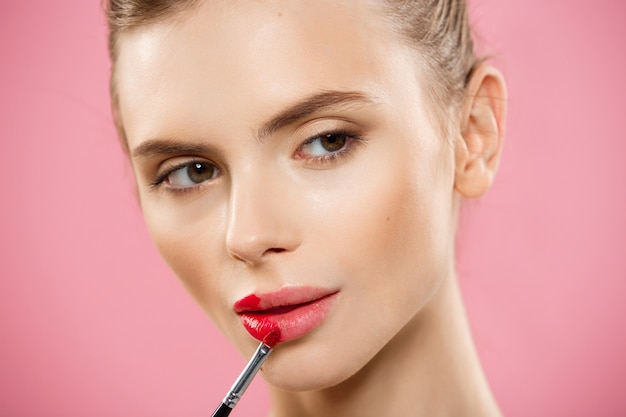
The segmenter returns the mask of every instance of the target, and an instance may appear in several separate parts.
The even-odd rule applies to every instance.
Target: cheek
[[[370,272],[364,275],[370,285],[380,287],[380,295],[386,295],[397,303],[401,294],[408,294],[413,301],[422,293],[426,293],[434,278],[440,275],[442,263],[447,259],[449,243],[449,234],[446,229],[446,210],[445,197],[438,192],[408,179],[402,179],[391,184],[387,184],[383,191],[376,193],[368,205],[367,219],[363,219],[366,226],[361,232],[363,238],[355,240],[356,246],[353,250],[366,254]]]
[[[177,203],[175,208],[163,201],[156,202],[144,201],[142,205],[147,227],[157,248],[164,260],[181,281],[191,295],[213,319],[220,323],[216,313],[219,309],[220,304],[224,302],[224,297],[220,297],[222,290],[219,285],[225,284],[218,278],[222,275],[219,270],[209,268],[210,265],[219,265],[224,252],[223,245],[218,244],[224,241],[223,237],[222,217],[219,210],[212,206],[211,202],[196,200],[183,209]]]
[[[420,310],[432,296],[443,280],[450,265],[453,236],[450,222],[452,186],[451,174],[429,161],[442,161],[423,151],[418,161],[406,157],[406,147],[395,148],[390,152],[377,148],[369,150],[375,157],[366,161],[361,169],[341,175],[340,185],[335,188],[327,182],[322,197],[316,201],[315,209],[305,212],[309,227],[308,242],[313,251],[307,251],[303,266],[329,276],[339,282],[342,297],[319,339],[329,341],[319,350],[315,344],[306,351],[312,363],[328,363],[320,375],[316,367],[309,367],[290,357],[277,356],[276,367],[268,369],[268,378],[272,384],[293,388],[294,381],[301,381],[304,386],[313,379],[322,386],[335,384],[355,373],[375,356]],[[315,376],[302,379],[302,374]],[[294,373],[286,373],[283,369],[291,369]]]
[[[437,148],[406,152],[407,147],[402,147],[403,152],[391,153],[389,158],[380,158],[376,166],[375,174],[354,184],[342,199],[342,204],[329,209],[344,214],[328,228],[338,240],[333,245],[337,263],[346,276],[346,287],[353,295],[350,308],[356,311],[376,310],[375,319],[387,324],[379,328],[393,332],[393,328],[401,326],[417,312],[428,300],[446,275],[451,264],[454,235],[452,197],[452,170],[442,170],[441,157]],[[407,155],[423,155],[419,157],[407,157]],[[362,322],[364,327],[372,323]]]

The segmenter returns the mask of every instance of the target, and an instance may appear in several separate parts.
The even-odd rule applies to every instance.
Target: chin
[[[331,368],[327,365],[309,364],[309,366],[301,367],[297,370],[292,369],[287,371],[281,369],[274,372],[271,370],[263,370],[263,379],[273,388],[289,392],[302,392],[323,390],[340,384],[350,378],[354,373],[346,372]]]
[[[298,346],[280,345],[264,365],[262,369],[263,379],[272,387],[280,390],[292,392],[300,392],[321,390],[338,385],[352,377],[362,369],[370,358],[366,357],[360,357],[355,351],[349,352],[328,352],[329,344],[320,349],[316,349],[303,343]]]

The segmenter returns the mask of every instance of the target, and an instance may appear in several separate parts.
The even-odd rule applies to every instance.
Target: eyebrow
[[[316,113],[340,107],[347,107],[355,105],[371,105],[376,103],[375,99],[362,92],[356,91],[346,91],[326,90],[312,95],[292,105],[279,113],[257,130],[256,135],[259,141],[262,141],[269,136],[280,129]]]
[[[314,114],[332,109],[350,107],[356,105],[372,105],[377,102],[374,98],[362,92],[354,91],[325,90],[307,97],[283,110],[260,127],[256,132],[256,136],[259,141],[263,141],[275,132],[289,125]],[[132,150],[132,157],[137,158],[143,158],[158,155],[169,155],[191,153],[206,153],[221,154],[217,148],[206,143],[193,141],[182,141],[175,139],[148,139]]]
[[[193,154],[204,153],[220,154],[220,151],[215,147],[205,143],[200,142],[182,141],[175,139],[150,139],[143,142],[132,151],[132,156],[135,158],[142,158],[157,155]]]

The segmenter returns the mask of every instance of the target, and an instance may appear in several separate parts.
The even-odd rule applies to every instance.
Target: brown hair
[[[424,62],[429,77],[433,82],[427,92],[432,98],[434,103],[445,109],[437,112],[443,127],[454,120],[463,100],[466,86],[476,66],[480,62],[475,53],[473,40],[471,34],[466,0],[386,0],[385,4],[393,27],[415,48],[425,57]]]
[[[462,102],[466,85],[474,69],[479,61],[475,54],[469,25],[466,0],[384,0],[384,7],[393,28],[426,58],[424,62],[430,79],[434,81],[428,91],[434,102],[444,107],[444,111],[437,112],[444,128],[453,120]],[[111,71],[110,90],[114,120],[122,143],[126,147],[126,138],[118,112],[118,98],[114,75],[117,56],[117,43],[120,35],[127,29],[168,19],[195,7],[201,0],[104,0],[109,32],[109,50],[112,66]]]

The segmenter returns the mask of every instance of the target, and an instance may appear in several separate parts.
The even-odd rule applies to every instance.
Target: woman
[[[227,1],[223,0],[173,1],[112,0],[108,6],[112,64],[112,100],[116,124],[133,166],[143,213],[154,241],[166,261],[217,326],[246,358],[258,344],[258,325],[269,322],[281,329],[279,344],[261,369],[272,398],[271,416],[496,416],[500,414],[484,377],[472,343],[459,292],[454,267],[454,242],[459,206],[463,197],[478,197],[488,190],[498,165],[504,132],[506,97],[504,80],[496,69],[475,59],[467,23],[466,6],[463,1]]]

